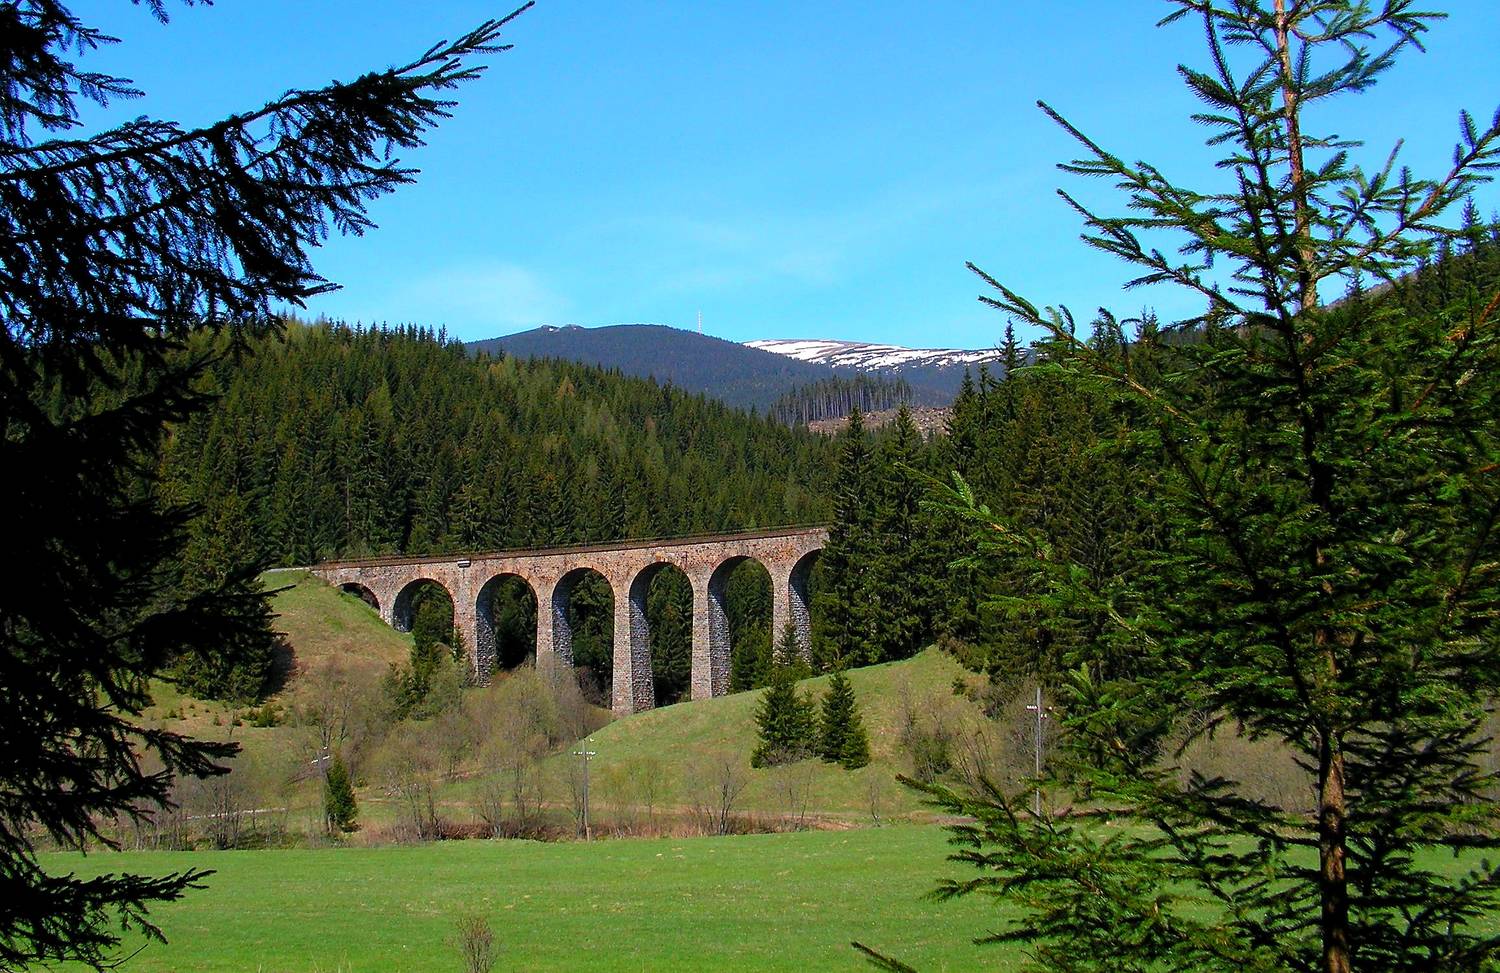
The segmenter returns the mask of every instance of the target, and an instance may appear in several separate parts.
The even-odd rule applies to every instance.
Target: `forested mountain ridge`
[[[566,360],[617,370],[626,375],[669,383],[690,392],[706,395],[733,406],[765,412],[780,396],[793,389],[834,375],[829,366],[800,362],[722,339],[660,325],[624,324],[593,328],[575,326],[539,328],[515,334],[466,344],[472,352],[502,352],[520,359]]]
[[[331,557],[526,547],[751,528],[826,520],[833,451],[824,438],[676,389],[579,364],[476,355],[423,329],[369,330],[288,322],[283,336],[254,341],[245,353],[221,352],[199,381],[200,390],[218,397],[214,407],[173,430],[160,459],[163,492],[201,505],[193,547],[209,559],[228,549],[267,563],[304,564]]]
[[[592,364],[704,394],[731,405],[763,412],[776,406],[780,400],[810,386],[840,378],[888,385],[910,378],[908,393],[915,404],[946,405],[956,391],[962,368],[937,382],[928,382],[926,372],[908,374],[885,369],[877,373],[820,362],[810,362],[739,343],[660,325],[627,324],[590,328],[577,326],[547,327],[466,344],[471,351],[501,351],[519,358],[557,359]]]

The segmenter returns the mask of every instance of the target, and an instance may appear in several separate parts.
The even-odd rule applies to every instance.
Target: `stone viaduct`
[[[587,570],[597,572],[611,585],[614,601],[612,706],[618,716],[655,706],[646,605],[647,588],[658,571],[671,564],[685,573],[693,588],[691,699],[702,699],[728,692],[731,646],[723,599],[729,570],[745,559],[758,560],[772,579],[772,644],[791,620],[804,655],[810,639],[807,575],[827,540],[827,528],[790,528],[752,532],[543,549],[426,557],[388,557],[320,563],[309,570],[333,585],[356,592],[373,602],[382,619],[401,632],[411,629],[412,596],[422,581],[444,587],[454,604],[455,622],[479,683],[489,679],[497,658],[491,598],[500,581],[511,575],[528,584],[537,604],[536,658],[538,667],[573,665],[568,608],[572,588]]]

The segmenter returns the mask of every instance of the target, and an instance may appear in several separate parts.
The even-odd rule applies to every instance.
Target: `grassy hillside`
[[[261,575],[263,587],[274,592],[271,605],[277,616],[272,627],[284,637],[286,678],[276,699],[284,700],[314,671],[334,665],[367,678],[385,673],[390,663],[405,661],[409,656],[412,636],[392,630],[362,601],[331,586],[302,570],[276,569]],[[230,704],[196,699],[165,682],[153,687],[154,705],[145,713],[148,720],[176,720],[177,729],[197,735],[223,736],[211,728],[230,724],[243,709]]]
[[[871,765],[853,772],[814,759],[787,767],[751,770],[748,761],[756,739],[755,715],[763,690],[664,707],[613,722],[591,736],[595,797],[602,805],[639,803],[640,778],[650,774],[660,781],[652,799],[671,805],[690,805],[696,798],[694,783],[712,774],[711,765],[722,756],[738,757],[747,779],[737,809],[785,814],[795,802],[810,813],[864,821],[875,815],[909,813],[921,807],[910,792],[894,783],[894,774],[912,769],[900,741],[900,725],[908,709],[929,720],[936,708],[946,709],[953,723],[975,718],[977,709],[951,692],[955,679],[975,679],[945,655],[932,648],[911,660],[855,670],[850,676],[871,741]],[[292,694],[309,670],[332,663],[376,673],[407,658],[411,637],[388,628],[365,603],[304,572],[278,571],[266,575],[267,587],[286,587],[275,596],[276,628],[287,637],[296,669],[284,695]],[[450,802],[463,802],[485,775],[472,774],[444,789]],[[821,699],[828,679],[821,677],[800,683],[799,690]],[[554,778],[566,773],[562,756],[553,759],[549,770]]]
[[[410,656],[411,636],[396,631],[381,621],[376,613],[364,602],[327,584],[304,571],[276,570],[263,574],[262,582],[268,590],[281,589],[273,596],[272,605],[277,617],[273,627],[285,637],[291,651],[291,663],[294,670],[303,672],[335,662],[345,668],[383,672],[391,662],[403,662]]]
[[[675,799],[682,804],[693,800],[691,780],[714,776],[714,764],[722,755],[737,759],[745,770],[745,789],[736,806],[762,812],[787,813],[805,788],[808,812],[868,820],[872,812],[905,813],[920,808],[910,791],[894,783],[894,774],[912,769],[900,742],[900,725],[909,706],[922,718],[930,718],[935,707],[951,708],[955,722],[976,714],[973,705],[952,696],[954,679],[969,678],[956,663],[933,648],[912,659],[853,671],[849,673],[871,741],[871,764],[854,772],[814,759],[788,766],[755,770],[749,768],[749,758],[758,736],[753,716],[764,690],[660,708],[611,723],[591,736],[594,771],[606,780],[623,782],[654,772],[672,782]],[[826,688],[827,676],[799,683],[799,691],[821,700]]]
[[[303,571],[277,570],[264,573],[261,580],[266,589],[275,591],[271,603],[277,615],[272,627],[284,637],[286,680],[267,706],[284,712],[315,672],[334,667],[368,682],[383,674],[391,662],[405,661],[409,655],[412,636],[391,630],[364,602],[333,587]],[[142,715],[145,722],[204,739],[238,741],[243,751],[235,766],[258,778],[279,779],[301,770],[310,746],[307,731],[294,725],[252,726],[255,709],[193,698],[166,681],[153,685],[154,704]]]
[[[46,866],[91,875],[125,868],[159,873],[191,867],[216,869],[204,890],[152,911],[171,941],[147,946],[126,967],[136,973],[262,971],[282,973],[461,970],[451,939],[459,912],[476,912],[492,921],[500,949],[497,970],[868,970],[848,943],[858,938],[929,971],[1013,967],[1020,955],[1011,949],[970,945],[993,925],[994,903],[976,900],[939,905],[923,898],[940,876],[958,871],[944,862],[944,833],[933,827],[895,826],[881,829],[672,840],[648,839],[548,844],[520,841],[451,842],[394,848],[229,852],[47,855]]]

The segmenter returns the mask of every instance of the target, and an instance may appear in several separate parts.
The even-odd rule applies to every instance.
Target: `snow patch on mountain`
[[[896,345],[821,339],[761,339],[745,342],[747,346],[808,362],[865,370],[889,369],[912,365],[942,366],[960,366],[998,360],[1001,356],[999,350],[949,349],[914,349]]]

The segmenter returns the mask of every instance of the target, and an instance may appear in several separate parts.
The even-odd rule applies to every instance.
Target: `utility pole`
[[[1040,781],[1042,770],[1043,722],[1047,718],[1046,709],[1043,704],[1042,689],[1038,681],[1035,691],[1035,703],[1026,707],[1028,711],[1034,712],[1035,716],[1034,729],[1034,762],[1035,778],[1037,782],[1034,792],[1033,809],[1035,815],[1039,818],[1041,814],[1041,792]]]
[[[580,751],[574,751],[573,755],[580,756],[582,765],[582,819],[583,829],[586,841],[591,841],[591,831],[589,819],[589,759],[597,753],[588,749],[589,743],[587,739],[580,744]]]

